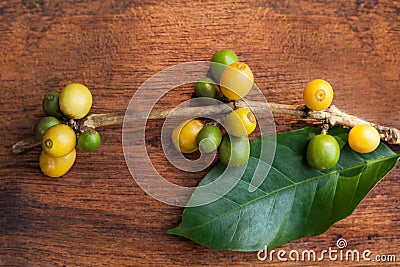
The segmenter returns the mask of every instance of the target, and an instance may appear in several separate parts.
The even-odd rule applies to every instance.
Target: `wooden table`
[[[198,1],[191,3],[172,1],[43,1],[0,1],[0,85],[1,91],[0,110],[0,264],[26,266],[79,266],[110,265],[114,266],[255,265],[268,263],[258,261],[256,253],[220,252],[210,250],[185,239],[168,235],[164,232],[179,223],[183,209],[161,203],[144,193],[131,176],[125,162],[122,147],[120,125],[101,129],[102,145],[95,153],[78,153],[76,164],[68,174],[58,179],[44,177],[38,166],[40,148],[18,155],[11,154],[10,148],[13,143],[30,135],[33,123],[43,114],[41,103],[43,95],[50,91],[58,91],[69,82],[79,82],[89,86],[94,97],[92,113],[124,112],[136,89],[152,75],[175,64],[199,60],[208,60],[217,49],[233,49],[253,70],[256,82],[268,101],[292,104],[302,104],[302,91],[306,83],[315,78],[328,79],[335,91],[334,104],[345,111],[370,121],[399,128],[400,46],[400,5],[398,1],[309,1]],[[375,254],[393,254],[400,260],[400,240],[399,191],[400,165],[376,186],[351,216],[337,223],[322,235],[298,240],[283,246],[284,250],[325,249],[336,246],[337,238],[346,238],[349,249],[370,250]],[[173,169],[163,156],[159,136],[163,120],[148,122],[147,133],[147,147],[155,165],[162,175],[178,184],[197,185],[207,170],[190,175]],[[170,93],[160,101],[159,107],[173,107],[192,96],[192,88],[188,86]],[[276,116],[277,131],[282,132],[307,126],[295,117]],[[346,264],[382,264],[360,261]],[[397,153],[400,147],[391,146]]]

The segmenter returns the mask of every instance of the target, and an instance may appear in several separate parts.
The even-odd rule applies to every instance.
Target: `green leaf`
[[[334,223],[350,215],[360,202],[377,183],[396,166],[400,155],[395,153],[383,143],[373,152],[368,154],[360,154],[353,151],[345,143],[347,136],[347,130],[339,128],[332,129],[328,132],[337,138],[342,148],[340,160],[334,168],[323,172],[312,169],[307,164],[305,158],[306,147],[311,138],[320,132],[320,129],[309,128],[299,130],[272,136],[265,136],[254,140],[251,144],[251,156],[244,173],[239,178],[235,178],[235,174],[225,175],[222,179],[237,179],[236,184],[231,191],[216,201],[202,206],[187,207],[184,211],[182,221],[178,227],[168,230],[168,233],[185,237],[210,248],[217,250],[257,251],[267,247],[271,249],[301,237],[313,236],[323,233]],[[259,159],[263,142],[274,142],[276,137],[276,149],[275,156],[272,166]],[[249,188],[256,165],[265,171],[266,177],[259,187],[250,193]],[[198,186],[205,185],[217,179],[223,172],[225,167],[220,163],[208,173]],[[207,192],[196,189],[188,203],[192,203],[206,196]],[[209,194],[214,194],[219,192],[210,192],[214,189],[209,189]]]

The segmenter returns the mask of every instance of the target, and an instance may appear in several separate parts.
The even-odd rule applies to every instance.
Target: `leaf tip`
[[[173,235],[177,235],[177,228],[179,227],[177,227],[169,229],[165,232],[168,234]]]

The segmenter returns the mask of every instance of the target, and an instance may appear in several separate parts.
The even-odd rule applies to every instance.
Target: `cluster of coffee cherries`
[[[226,116],[224,123],[226,134],[222,135],[221,128],[216,121],[206,124],[200,119],[194,119],[183,122],[172,131],[172,140],[176,149],[183,153],[191,153],[200,149],[203,152],[210,153],[215,151],[219,148],[219,158],[222,163],[232,167],[243,166],[249,158],[250,150],[248,135],[255,130],[257,123],[254,115],[248,108],[239,108]],[[213,55],[211,61],[218,64],[211,64],[212,78],[208,77],[195,84],[195,93],[197,97],[231,100],[239,100],[248,94],[253,84],[253,75],[251,69],[244,63],[239,61],[235,53],[230,50],[220,50]],[[312,138],[307,147],[307,161],[311,167],[320,170],[328,170],[336,165],[340,157],[340,147],[336,139],[328,134],[328,130],[324,128],[321,133]],[[312,81],[305,86],[303,97],[304,103],[311,111],[322,111],[328,108],[333,100],[333,89],[327,81],[320,79]],[[355,151],[359,153],[370,153],[378,147],[380,142],[380,136],[378,132],[373,126],[366,124],[354,126],[350,131],[348,137],[348,144]],[[220,81],[218,86],[215,81]]]
[[[201,119],[194,119],[185,121],[172,130],[172,140],[174,145],[177,150],[183,153],[191,153],[199,150],[205,153],[212,153],[218,149],[219,160],[225,165],[232,167],[237,167],[242,166],[248,161],[250,153],[250,146],[248,137],[256,128],[257,122],[253,113],[248,108],[238,108],[226,116],[223,124],[226,132],[224,135],[221,131],[221,127],[215,120],[206,124]],[[248,94],[253,84],[253,74],[249,66],[242,62],[239,62],[238,58],[234,52],[230,50],[220,50],[213,55],[211,61],[215,63],[211,65],[211,70],[214,80],[208,77],[196,83],[194,87],[196,97],[232,100],[239,100]],[[219,86],[215,81],[219,81]]]
[[[322,129],[321,134],[315,136],[309,143],[307,149],[307,160],[309,165],[314,168],[320,170],[327,170],[333,168],[339,160],[340,156],[340,147],[336,139],[332,136],[328,134],[327,129]],[[327,81],[318,79],[319,80],[314,80],[307,84],[304,90],[303,97],[304,103],[310,110],[317,111],[323,111],[331,105],[333,98],[333,90],[331,86]],[[348,144],[355,152],[362,153],[369,153],[374,151],[380,144],[380,136],[378,131],[372,126],[368,124],[360,124],[351,129],[348,135]]]
[[[96,130],[90,129],[76,133],[74,129],[66,123],[84,118],[90,111],[92,104],[92,95],[89,89],[84,85],[77,83],[71,83],[64,87],[60,93],[56,92],[51,92],[45,95],[42,102],[42,106],[47,116],[42,118],[35,124],[34,131],[34,135],[36,139],[41,141],[42,150],[39,161],[42,172],[49,177],[59,177],[68,172],[75,162],[76,156],[76,143],[81,150],[86,152],[93,151],[99,147],[100,143],[100,135]]]

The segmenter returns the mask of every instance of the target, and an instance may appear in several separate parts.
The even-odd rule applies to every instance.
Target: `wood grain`
[[[240,59],[251,66],[257,84],[269,101],[291,104],[301,104],[302,90],[307,82],[315,78],[328,79],[335,91],[334,104],[342,110],[370,121],[399,128],[400,46],[400,3],[392,0],[286,1],[195,1],[188,3],[177,1],[10,1],[0,1],[0,89],[2,93],[0,100],[0,243],[0,266],[88,266],[101,265],[124,266],[175,266],[198,265],[222,266],[265,265],[270,263],[258,261],[256,253],[216,252],[181,238],[167,235],[165,231],[179,223],[182,209],[160,203],[143,192],[130,175],[124,159],[121,140],[121,126],[101,129],[102,147],[94,153],[78,153],[76,164],[68,174],[58,180],[44,177],[38,168],[39,149],[16,156],[9,151],[12,143],[29,136],[34,122],[42,115],[41,100],[45,92],[58,91],[69,82],[81,82],[90,88],[94,97],[93,113],[120,112],[125,110],[136,89],[153,74],[179,63],[198,60],[208,60],[216,50],[226,48],[236,51]],[[336,246],[336,241],[340,236],[347,240],[349,249],[371,250],[374,254],[394,254],[400,261],[399,165],[395,170],[374,188],[353,214],[320,236],[301,239],[284,245],[282,249],[310,249],[321,250]],[[158,171],[169,180],[182,185],[195,186],[208,170],[189,175],[172,167],[163,154],[159,137],[163,121],[148,122],[146,134],[147,148]],[[158,102],[157,107],[173,107],[192,96],[192,88],[184,87],[169,93]],[[279,132],[306,126],[292,117],[278,116],[275,121]],[[379,262],[360,262],[345,264],[382,266]],[[327,259],[324,264],[333,264]]]

